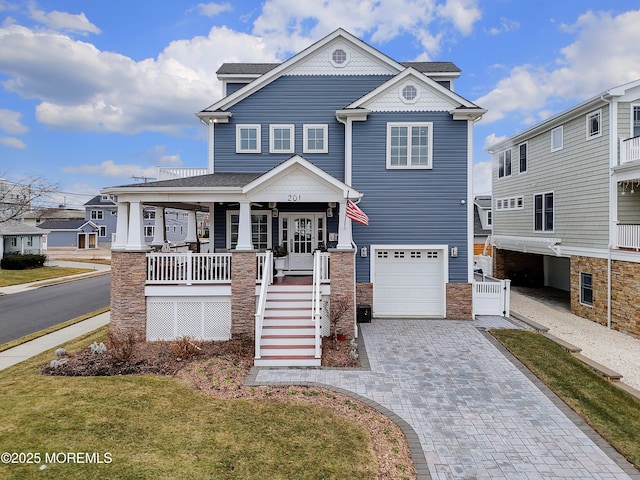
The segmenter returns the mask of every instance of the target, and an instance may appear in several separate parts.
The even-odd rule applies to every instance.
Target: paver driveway
[[[588,428],[561,402],[512,362],[482,328],[515,328],[502,317],[484,317],[474,321],[430,320],[379,320],[360,325],[371,370],[276,368],[255,369],[250,381],[258,385],[273,384],[308,384],[321,385],[347,392],[385,411],[405,429],[420,478],[447,479],[639,479],[640,475]]]

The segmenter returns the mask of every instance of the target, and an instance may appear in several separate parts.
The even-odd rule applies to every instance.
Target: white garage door
[[[378,317],[391,316],[421,316],[440,317],[444,316],[443,301],[444,294],[443,254],[443,250],[418,249],[392,249],[379,249],[374,252],[374,274],[373,283],[374,297],[373,314]]]

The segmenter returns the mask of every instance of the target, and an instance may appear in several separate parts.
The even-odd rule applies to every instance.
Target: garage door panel
[[[375,268],[373,314],[379,316],[441,316],[444,280],[442,252],[437,250],[421,249],[390,249],[388,250],[377,250],[374,256]]]

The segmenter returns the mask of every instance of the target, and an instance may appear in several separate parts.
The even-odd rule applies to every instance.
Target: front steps
[[[261,357],[254,360],[254,366],[320,366],[321,358],[315,358],[315,326],[312,320],[312,285],[276,285],[272,284],[268,287],[262,334],[260,339]]]

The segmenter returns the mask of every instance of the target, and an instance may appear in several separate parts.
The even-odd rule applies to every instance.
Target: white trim
[[[491,235],[491,244],[497,248],[516,251],[527,253],[534,253],[549,254],[547,250],[553,252],[556,256],[560,256],[560,247],[558,244],[563,240],[553,237],[529,237],[517,236]]]
[[[292,124],[269,124],[269,153],[293,153],[295,148],[295,126]],[[275,147],[275,130],[289,131],[289,148],[277,149]]]
[[[267,215],[267,248],[273,247],[272,226],[272,210],[251,210],[250,214],[253,218],[253,215]],[[227,210],[226,212],[225,239],[226,249],[230,250],[233,249],[231,241],[231,215],[240,215],[240,210]],[[254,245],[255,250],[260,248],[258,246]],[[253,222],[252,225],[253,228]]]
[[[475,206],[473,192],[473,162],[474,140],[474,122],[468,119],[467,124],[467,211],[467,243],[466,248],[467,252],[468,272],[468,278],[467,280],[470,284],[474,278],[474,243],[475,225],[474,216]]]
[[[236,124],[236,153],[261,153],[261,124]],[[256,130],[256,149],[242,149],[241,131],[242,129],[252,130]]]
[[[386,170],[392,170],[399,169],[404,170],[409,169],[432,169],[433,161],[433,122],[388,122],[386,130]],[[411,162],[412,158],[411,138],[412,140],[411,129],[414,127],[428,127],[428,133],[427,160],[427,165],[413,165]],[[391,165],[391,151],[392,147],[391,142],[391,129],[395,127],[407,127],[407,150],[406,165]]]
[[[420,89],[416,86],[414,82],[408,82],[399,86],[399,96],[402,102],[408,104],[415,104],[420,97]],[[409,99],[405,97],[405,90],[412,87],[415,91],[414,97]]]
[[[511,147],[498,152],[498,179],[511,177],[513,172],[513,153]],[[509,172],[507,175],[507,152],[509,152]],[[500,164],[502,160],[502,175],[500,175]]]
[[[303,153],[328,153],[328,124],[303,124]],[[323,134],[323,148],[319,149],[313,149],[309,148],[308,141],[308,134],[310,129],[318,130],[322,130]]]
[[[339,68],[343,68],[349,64],[351,58],[350,54],[349,49],[342,44],[342,42],[337,42],[334,46],[334,48],[329,51],[329,61],[334,67]],[[337,51],[341,51],[345,54],[345,58],[342,62],[338,62],[334,59],[334,55]]]

